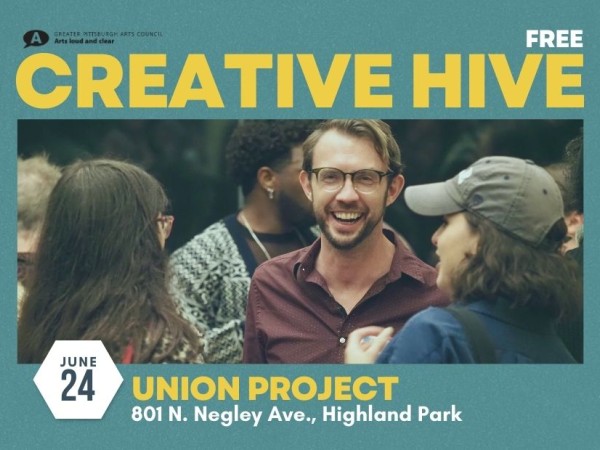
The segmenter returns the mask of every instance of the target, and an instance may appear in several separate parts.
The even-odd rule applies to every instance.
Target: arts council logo
[[[49,33],[42,30],[30,30],[25,33],[22,38],[25,43],[24,48],[33,47],[38,47],[48,44],[61,44],[82,45],[99,44],[103,45],[110,44],[114,44],[117,40],[127,38],[138,38],[145,39],[162,38],[164,34],[160,31],[132,31],[128,30],[114,31],[56,31],[52,32],[52,41]]]
[[[49,40],[49,35],[45,31],[39,30],[31,30],[26,32],[23,36],[23,40],[25,43],[25,48],[32,46],[36,46],[37,47],[45,45]]]

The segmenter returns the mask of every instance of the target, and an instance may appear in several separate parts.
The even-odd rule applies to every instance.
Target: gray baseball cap
[[[548,232],[557,221],[563,217],[563,203],[559,187],[548,172],[531,161],[517,158],[500,156],[492,156],[482,158],[452,178],[444,182],[408,187],[405,192],[405,200],[408,207],[417,214],[428,216],[440,216],[466,210],[488,219],[502,229],[536,246],[540,244]]]

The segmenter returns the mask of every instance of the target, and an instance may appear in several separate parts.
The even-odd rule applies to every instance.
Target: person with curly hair
[[[65,168],[50,196],[40,235],[29,287],[24,298],[18,325],[18,362],[23,363],[41,363],[56,340],[101,340],[115,363],[164,363],[173,362],[202,363],[201,336],[180,314],[168,288],[168,258],[163,246],[173,224],[173,217],[167,214],[168,200],[161,186],[152,176],[132,164],[109,160],[94,160],[75,163]]]
[[[563,203],[559,187],[548,172],[530,161],[511,157],[495,156],[482,158],[450,180],[407,188],[405,198],[408,208],[419,214],[429,216],[443,216],[443,223],[431,238],[439,258],[436,284],[455,302],[451,308],[429,308],[414,316],[388,344],[392,328],[366,327],[358,330],[349,337],[346,352],[346,362],[353,363],[570,363],[576,361],[556,332],[556,320],[575,314],[580,306],[581,279],[576,263],[560,251],[568,230],[563,217]]]
[[[173,291],[185,315],[205,335],[205,360],[212,363],[241,363],[247,298],[251,278],[258,265],[274,257],[309,245],[317,236],[311,228],[314,222],[310,203],[304,195],[299,180],[302,163],[302,144],[318,122],[311,120],[246,120],[239,123],[227,144],[226,157],[229,170],[236,183],[240,185],[244,199],[244,206],[236,213],[228,216],[208,227],[172,255]]]

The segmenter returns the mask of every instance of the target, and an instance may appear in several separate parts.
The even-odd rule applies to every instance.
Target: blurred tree
[[[167,248],[171,251],[179,247],[209,225],[238,208],[237,188],[229,178],[225,167],[224,148],[235,125],[236,120],[20,120],[18,127],[19,155],[26,157],[45,151],[53,163],[63,166],[76,160],[103,156],[127,160],[138,164],[154,175],[164,185],[171,200],[176,222]],[[446,180],[483,155],[510,155],[532,159],[543,166],[562,160],[566,143],[578,134],[584,124],[581,120],[388,120],[402,149],[407,185]],[[409,212],[401,199],[388,209],[385,219],[406,237],[421,258],[430,260],[431,250],[430,237],[440,220],[419,217]]]

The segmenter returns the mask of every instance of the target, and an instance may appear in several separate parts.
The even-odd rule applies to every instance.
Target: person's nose
[[[431,238],[431,242],[437,249],[439,236],[441,233],[441,227],[439,227],[433,234]]]
[[[353,182],[351,175],[347,174],[346,173],[343,184],[336,196],[337,201],[350,202],[355,201],[359,199],[358,194],[354,187]]]

